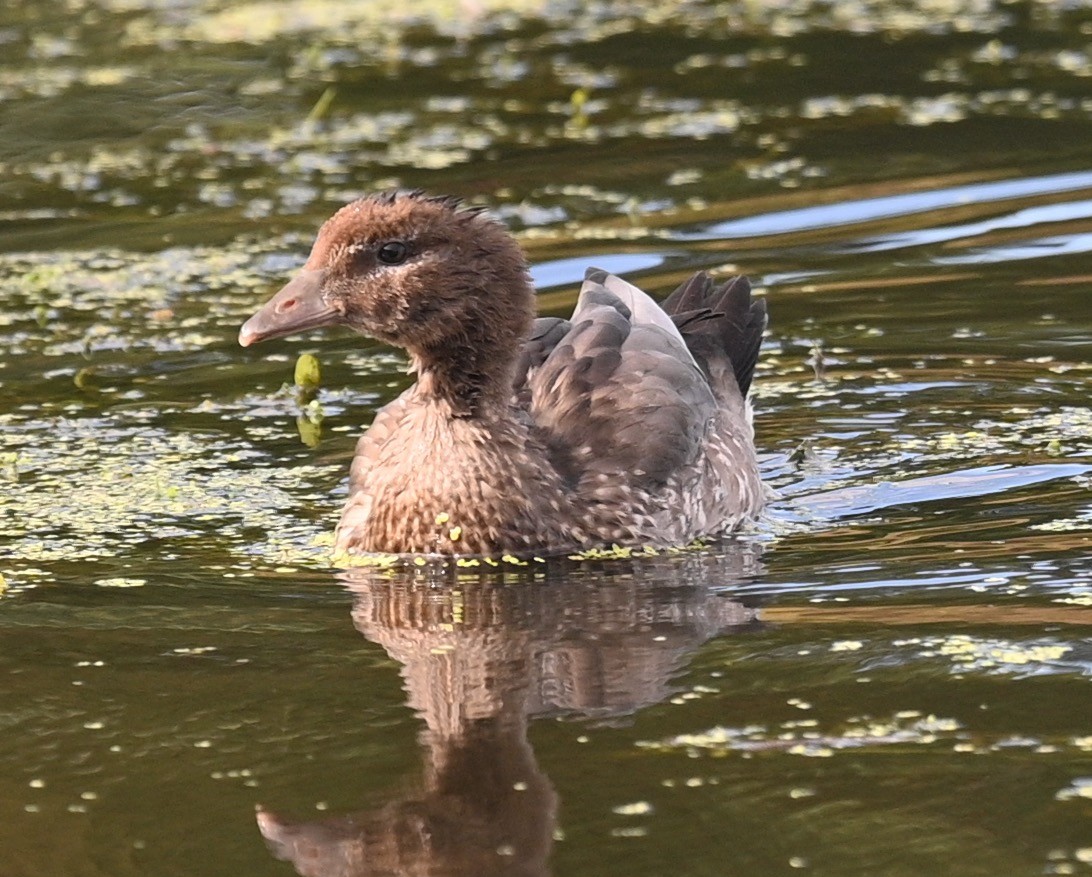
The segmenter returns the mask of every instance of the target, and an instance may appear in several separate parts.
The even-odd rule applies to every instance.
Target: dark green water
[[[569,875],[1023,875],[1088,873],[1092,864],[1092,133],[1092,6],[1084,2],[503,2],[27,2],[0,9],[0,875]],[[449,192],[489,206],[519,234],[533,262],[544,312],[566,312],[587,263],[615,270],[661,296],[696,268],[747,272],[768,297],[772,318],[754,394],[759,451],[778,498],[760,525],[730,544],[645,561],[559,562],[527,571],[331,570],[327,551],[356,435],[408,379],[397,354],[341,333],[238,349],[237,326],[301,264],[320,221],[358,193],[395,184]],[[321,427],[310,426],[289,383],[300,352],[322,359]]]

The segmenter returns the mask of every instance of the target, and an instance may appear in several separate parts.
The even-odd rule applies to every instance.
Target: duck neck
[[[530,334],[534,317],[535,297],[522,253],[508,235],[493,225],[482,226],[478,246],[487,248],[492,258],[465,264],[465,269],[452,279],[458,307],[448,306],[453,318],[438,331],[420,335],[408,348],[418,373],[418,392],[422,398],[447,404],[453,418],[491,419],[509,415],[513,381],[520,351]]]
[[[435,349],[411,354],[418,375],[417,392],[425,400],[438,403],[450,410],[450,417],[490,419],[505,414],[510,404],[516,356],[514,351],[499,349],[497,338],[469,337],[463,335],[458,342],[448,342]]]

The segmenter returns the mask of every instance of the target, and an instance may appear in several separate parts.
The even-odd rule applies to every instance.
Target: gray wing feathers
[[[529,412],[558,469],[572,483],[593,480],[604,474],[625,472],[631,484],[660,484],[697,456],[716,407],[714,396],[673,321],[642,292],[611,275],[591,269],[570,324],[537,367],[527,368],[525,383],[530,399]],[[542,337],[560,328],[556,323]]]
[[[589,268],[586,273],[574,317],[576,319],[586,300],[598,299],[604,293],[623,305],[635,326],[656,326],[669,335],[676,337],[685,356],[689,356],[684,339],[675,324],[661,306],[640,289],[618,277],[601,269]]]
[[[735,406],[737,396],[746,396],[752,379],[767,321],[765,299],[752,299],[750,284],[746,277],[737,276],[717,288],[707,273],[699,272],[683,283],[663,302],[663,309],[679,327],[687,345],[721,402]]]
[[[530,406],[530,378],[543,363],[560,341],[572,329],[569,320],[553,317],[536,318],[533,324],[531,335],[521,351],[513,382],[513,389],[515,401],[518,407],[526,411]]]

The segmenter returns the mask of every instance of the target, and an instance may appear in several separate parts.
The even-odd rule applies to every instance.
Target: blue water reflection
[[[570,285],[581,281],[587,268],[592,265],[615,274],[624,275],[658,267],[666,262],[667,256],[661,253],[617,253],[619,254],[597,255],[593,258],[584,256],[546,261],[531,266],[531,275],[536,289],[545,289]]]
[[[1086,253],[1092,251],[1092,233],[1052,236],[995,247],[978,249],[969,253],[935,258],[933,262],[940,265],[995,263]]]
[[[966,185],[920,192],[820,205],[812,207],[767,213],[715,223],[692,231],[679,231],[674,237],[684,240],[702,240],[782,234],[865,222],[931,211],[975,202],[994,201],[1064,192],[1092,187],[1092,171],[1078,172]]]

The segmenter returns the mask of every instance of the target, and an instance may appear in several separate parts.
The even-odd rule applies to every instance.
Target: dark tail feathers
[[[717,361],[728,360],[740,391],[745,397],[751,383],[767,321],[767,310],[764,298],[752,299],[749,280],[742,276],[734,277],[721,286],[715,287],[712,279],[706,272],[698,272],[678,287],[662,304],[664,311],[671,316],[696,360],[716,389]]]

